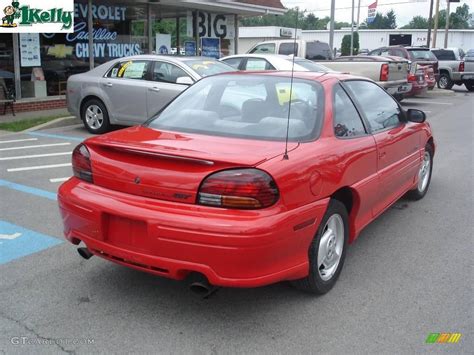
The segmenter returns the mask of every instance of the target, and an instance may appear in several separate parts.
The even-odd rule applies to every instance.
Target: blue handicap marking
[[[0,265],[11,261],[49,248],[62,243],[62,241],[56,238],[30,230],[4,221],[0,221]]]

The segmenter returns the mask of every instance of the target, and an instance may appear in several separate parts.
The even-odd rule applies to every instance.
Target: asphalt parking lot
[[[142,273],[95,258],[87,261],[79,257],[74,246],[64,241],[56,199],[56,191],[60,183],[71,176],[70,155],[74,147],[89,134],[79,125],[28,133],[0,136],[0,353],[80,353],[103,352],[182,353],[204,354],[211,353],[391,353],[438,352],[471,353],[473,348],[473,292],[472,287],[473,233],[473,143],[474,95],[461,88],[455,94],[405,100],[403,107],[424,109],[434,130],[437,147],[430,190],[423,200],[416,202],[403,199],[365,229],[357,241],[349,248],[343,272],[334,289],[325,296],[316,297],[301,293],[285,283],[256,289],[222,289],[207,301],[188,291],[186,284]],[[459,344],[424,344],[428,334],[448,332],[463,333]]]

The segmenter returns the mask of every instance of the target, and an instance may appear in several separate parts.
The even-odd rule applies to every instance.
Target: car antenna
[[[284,161],[289,159],[288,152],[289,128],[290,124],[291,108],[292,92],[293,86],[294,72],[295,58],[297,54],[296,49],[297,31],[298,27],[299,9],[300,8],[296,8],[296,12],[295,31],[294,36],[293,51],[292,66],[290,84],[290,89],[288,107],[288,113],[287,126],[285,144],[285,152],[283,157]]]

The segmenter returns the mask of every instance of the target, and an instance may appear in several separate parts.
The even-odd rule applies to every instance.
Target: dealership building
[[[126,56],[161,52],[162,45],[160,41],[168,35],[168,45],[179,53],[188,55],[203,54],[203,39],[213,40],[205,42],[214,44],[214,52],[220,55],[229,55],[239,52],[239,18],[269,14],[282,15],[286,10],[279,0],[152,0],[134,1],[94,0],[74,0],[74,33],[3,33],[0,28],[0,101],[11,95],[16,99],[15,108],[16,112],[58,108],[65,107],[66,82],[69,76],[82,72],[113,59]]]

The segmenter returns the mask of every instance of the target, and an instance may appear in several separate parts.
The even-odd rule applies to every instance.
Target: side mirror
[[[183,77],[178,77],[176,80],[176,84],[189,85],[193,85],[194,83],[193,79],[187,76]]]
[[[425,122],[426,118],[426,114],[423,111],[415,109],[408,109],[406,113],[407,115],[408,120],[411,122],[417,123],[421,123]]]

